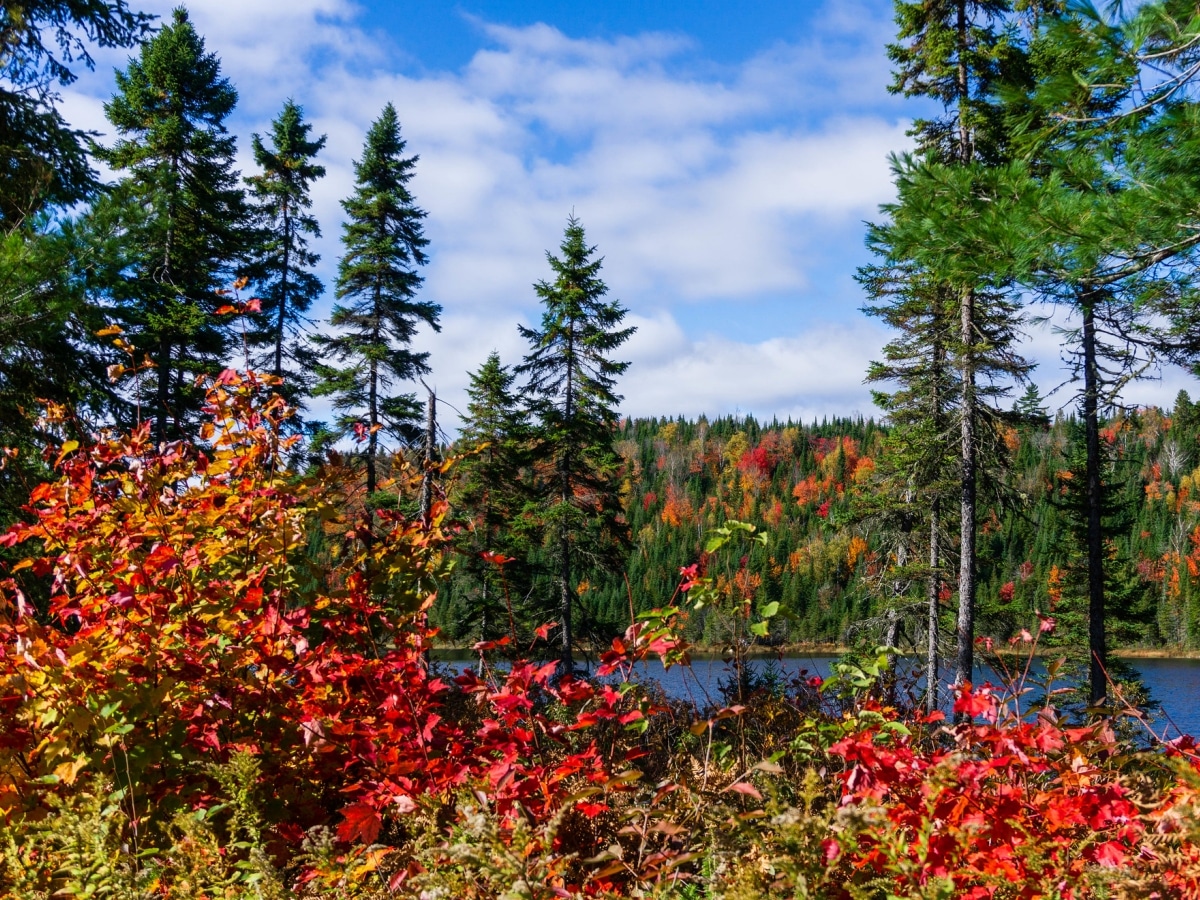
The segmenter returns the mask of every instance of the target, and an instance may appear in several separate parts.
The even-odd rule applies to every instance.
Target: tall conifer
[[[147,351],[155,363],[156,392],[149,400],[158,440],[185,433],[198,399],[189,377],[223,362],[228,336],[213,314],[222,301],[215,292],[227,284],[246,251],[249,237],[245,199],[235,167],[235,142],[224,123],[236,104],[237,92],[221,74],[218,56],[208,52],[183,8],[176,8],[171,20],[116,77],[118,91],[104,109],[120,138],[98,155],[123,176],[114,199],[122,205],[127,236],[120,247],[123,278],[111,288],[133,333],[135,344]]]
[[[367,134],[362,159],[355,163],[356,192],[342,204],[347,216],[342,239],[346,251],[339,264],[336,297],[348,303],[335,305],[330,322],[337,333],[319,337],[318,344],[342,366],[320,366],[321,381],[315,393],[333,396],[343,430],[361,422],[367,426],[366,467],[368,493],[374,493],[377,481],[378,432],[384,428],[402,436],[418,417],[420,408],[413,394],[387,394],[394,382],[410,380],[429,371],[428,353],[412,351],[411,345],[421,323],[439,331],[440,305],[415,299],[423,280],[416,270],[426,262],[423,220],[427,214],[417,206],[409,187],[419,157],[404,157],[405,145],[394,105],[388,103]]]
[[[558,256],[546,253],[555,278],[534,285],[543,306],[541,328],[519,328],[532,347],[516,373],[527,375],[531,409],[537,421],[532,452],[541,467],[537,511],[546,528],[546,545],[555,565],[560,623],[560,653],[567,668],[573,666],[573,608],[580,578],[587,572],[615,571],[629,542],[618,495],[619,458],[615,450],[619,396],[614,391],[616,379],[629,366],[610,357],[636,329],[620,326],[627,312],[618,301],[606,301],[607,287],[599,276],[602,261],[586,242],[584,228],[574,216],[570,216]]]
[[[926,704],[930,713],[938,708],[940,653],[939,643],[941,588],[945,582],[944,513],[951,500],[955,454],[950,452],[955,409],[960,402],[959,382],[949,357],[957,332],[946,310],[954,301],[946,286],[922,277],[910,266],[875,266],[862,268],[858,275],[872,302],[863,312],[879,318],[900,333],[884,347],[884,359],[870,364],[867,381],[892,384],[892,391],[873,389],[873,398],[893,427],[877,477],[882,496],[874,498],[876,515],[893,521],[898,534],[895,561],[898,574],[924,575],[926,583]],[[921,518],[923,514],[927,542],[924,555],[907,546],[913,535],[921,533],[914,520]]]
[[[310,140],[311,125],[303,120],[303,110],[290,98],[272,124],[268,147],[257,133],[252,136],[252,148],[260,173],[246,179],[251,191],[259,240],[244,273],[253,281],[263,306],[255,331],[249,336],[252,347],[262,352],[253,364],[285,380],[284,390],[293,403],[304,393],[314,364],[310,343],[303,338],[306,313],[324,288],[319,278],[311,270],[321,258],[307,247],[309,238],[320,238],[320,226],[311,212],[311,183],[325,175],[325,169],[312,160],[327,142],[325,136]]]
[[[904,169],[962,168],[968,177],[946,176],[934,190],[934,175],[922,187],[934,193],[921,201],[954,204],[968,198],[980,199],[973,174],[1004,162],[1008,151],[1008,123],[997,93],[1002,84],[1026,77],[1025,55],[1005,21],[1012,9],[1008,0],[897,0],[898,42],[887,49],[897,67],[892,92],[931,98],[944,105],[946,116],[916,121],[913,132],[923,156],[917,162],[902,160],[897,164],[898,181],[904,181]],[[941,242],[932,252],[941,252],[943,265],[933,268],[918,264],[922,276],[942,283],[952,298],[944,312],[958,320],[957,337],[949,351],[959,382],[958,436],[960,530],[955,684],[972,679],[976,596],[976,514],[983,399],[979,383],[987,369],[1021,371],[1024,365],[1009,352],[1015,329],[1015,307],[992,301],[1002,294],[981,292],[987,281],[1001,287],[1005,278],[972,277],[970,261],[958,260],[953,235],[925,235],[926,241]],[[871,242],[893,265],[913,263],[886,227],[873,229]],[[904,202],[917,199],[911,192],[890,210],[894,218],[905,215]]]
[[[505,603],[519,602],[527,592],[528,550],[518,525],[529,492],[525,474],[529,433],[526,410],[522,408],[514,391],[515,376],[494,351],[472,377],[467,391],[469,401],[455,449],[461,459],[455,469],[457,481],[449,497],[457,515],[468,524],[457,543],[464,556],[454,587],[457,595],[455,629],[460,637],[472,634],[484,639],[509,631]],[[483,554],[497,554],[511,560],[500,565]]]

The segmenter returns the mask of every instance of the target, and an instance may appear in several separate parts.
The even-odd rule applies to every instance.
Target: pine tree
[[[524,473],[527,463],[528,419],[514,392],[515,374],[502,364],[499,355],[494,351],[472,376],[468,390],[469,402],[455,448],[461,459],[456,467],[456,483],[450,495],[451,505],[467,525],[456,544],[465,556],[456,570],[453,587],[457,600],[454,630],[459,637],[471,635],[483,640],[507,632],[512,625],[505,617],[515,600],[523,599],[528,587],[528,547],[518,523],[529,492]],[[484,553],[500,555],[512,561],[500,565],[484,557]]]
[[[117,76],[118,92],[104,109],[120,138],[112,147],[101,151],[99,157],[124,176],[115,193],[103,202],[121,205],[125,231],[116,268],[124,276],[109,287],[138,347],[149,353],[156,367],[157,389],[149,402],[158,441],[184,434],[199,400],[190,376],[219,364],[226,355],[228,335],[213,314],[222,301],[216,292],[228,283],[250,242],[244,196],[234,167],[236,144],[224,125],[238,98],[234,87],[220,73],[220,63],[193,28],[184,9],[177,8],[170,24],[163,28]]]
[[[413,394],[386,395],[394,382],[410,380],[428,372],[427,353],[409,349],[421,323],[439,332],[440,305],[415,299],[423,280],[416,269],[427,262],[422,222],[426,213],[416,205],[409,186],[419,157],[404,157],[405,145],[394,105],[388,103],[367,134],[362,159],[355,163],[356,192],[342,204],[347,216],[342,239],[346,251],[340,262],[335,296],[350,305],[335,305],[330,321],[337,334],[319,337],[318,344],[343,367],[322,366],[317,369],[321,379],[315,394],[334,396],[334,407],[343,413],[339,425],[345,432],[358,422],[366,425],[366,483],[368,494],[374,494],[377,482],[378,432],[384,429],[404,438],[417,420],[421,409]]]
[[[1019,375],[1027,366],[1010,352],[1017,325],[1015,304],[999,302],[1010,279],[979,266],[982,261],[966,254],[952,232],[930,234],[927,226],[920,240],[919,207],[942,204],[947,220],[974,215],[971,207],[991,201],[990,192],[1007,187],[988,170],[1000,168],[1009,155],[1009,123],[998,93],[1002,85],[1028,78],[1025,56],[1006,20],[1013,8],[1007,0],[896,0],[899,42],[888,47],[889,56],[897,66],[892,92],[935,99],[945,107],[945,117],[916,121],[912,132],[923,155],[919,160],[900,159],[895,166],[901,202],[890,208],[893,224],[872,230],[871,243],[893,265],[914,265],[922,277],[941,282],[954,295],[944,312],[958,320],[958,335],[949,351],[959,381],[959,595],[955,684],[972,679],[977,581],[976,538],[980,443],[986,432],[981,419],[986,370]],[[905,249],[899,221],[912,214],[912,251]],[[919,254],[928,262],[915,263]]]
[[[532,349],[515,371],[528,377],[527,389],[536,423],[532,447],[533,458],[542,467],[536,511],[546,530],[546,544],[556,570],[561,657],[567,668],[573,667],[572,611],[581,577],[617,569],[629,541],[618,495],[620,464],[615,448],[618,396],[614,391],[616,379],[629,365],[612,359],[610,355],[634,333],[633,327],[619,328],[627,312],[618,301],[606,301],[607,287],[598,275],[603,261],[594,256],[595,248],[587,245],[583,226],[571,215],[557,256],[546,254],[555,279],[540,282],[534,287],[543,305],[541,328],[518,327]]]
[[[310,141],[311,125],[303,120],[303,110],[290,98],[272,124],[269,148],[257,133],[252,136],[252,149],[261,173],[246,179],[253,201],[253,210],[260,233],[258,243],[245,270],[263,303],[256,330],[248,336],[251,347],[267,351],[253,365],[284,379],[284,394],[295,404],[306,391],[314,364],[310,343],[304,339],[305,314],[324,288],[319,278],[310,271],[321,258],[308,248],[308,238],[320,238],[319,222],[311,215],[311,183],[325,175],[325,168],[312,161],[326,143],[325,135]]]
[[[88,43],[103,47],[131,47],[147,33],[152,16],[130,10],[125,0],[109,2],[102,0],[24,0],[0,5],[0,231],[11,231],[32,218],[42,207],[68,205],[86,198],[98,185],[87,155],[87,135],[70,127],[58,112],[55,85],[70,85],[77,77],[69,65],[77,61],[89,69],[94,67]]]
[[[1148,4],[1135,12],[1133,22],[1100,23],[1087,9],[1073,8],[1050,18],[1039,41],[1050,50],[1037,54],[1036,81],[1026,104],[1035,127],[1027,127],[1024,154],[1039,161],[1041,201],[1025,218],[1022,227],[1051,236],[1025,281],[1043,297],[1070,306],[1078,316],[1079,327],[1066,335],[1076,379],[1081,383],[1078,400],[1084,428],[1085,541],[1087,551],[1089,676],[1092,705],[1102,705],[1107,694],[1107,624],[1114,611],[1106,594],[1111,577],[1104,522],[1112,486],[1106,483],[1099,423],[1105,407],[1117,404],[1123,386],[1147,367],[1152,349],[1176,352],[1171,340],[1154,340],[1153,313],[1181,324],[1174,314],[1184,309],[1182,320],[1195,319],[1177,299],[1193,292],[1195,265],[1180,265],[1200,244],[1193,222],[1200,182],[1195,176],[1200,146],[1194,139],[1200,108],[1178,89],[1189,76],[1170,73],[1188,54],[1196,34],[1181,35],[1165,4]]]

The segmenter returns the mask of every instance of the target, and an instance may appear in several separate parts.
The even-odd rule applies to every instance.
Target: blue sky
[[[320,273],[331,285],[339,249],[341,199],[353,189],[352,165],[369,125],[388,100],[396,105],[410,150],[421,155],[413,185],[432,242],[423,295],[444,305],[442,334],[421,334],[440,396],[462,409],[468,374],[495,348],[511,364],[526,351],[515,326],[536,322],[540,310],[530,284],[548,274],[544,253],[558,245],[567,216],[574,210],[605,259],[604,278],[639,330],[627,345],[623,411],[634,415],[751,412],[768,418],[873,413],[863,373],[889,335],[858,311],[864,300],[852,273],[870,257],[863,247],[863,226],[892,195],[886,156],[907,147],[907,122],[927,108],[888,94],[889,66],[883,47],[893,34],[890,0],[732,3],[709,0],[571,3],[474,0],[457,4],[425,0],[198,0],[188,5],[193,21],[241,94],[231,127],[245,156],[251,132],[264,132],[287,96],[294,98],[329,144],[321,160],[330,173],[315,189],[315,210],[324,228]],[[105,132],[102,104],[112,91],[112,67],[125,64],[124,52],[100,54],[98,69],[65,92],[65,115],[77,125]],[[1043,329],[1029,343],[1044,389],[1058,383],[1057,336]],[[1169,402],[1185,378],[1172,373],[1139,389],[1136,400]],[[173,4],[145,0],[142,6],[165,16]]]

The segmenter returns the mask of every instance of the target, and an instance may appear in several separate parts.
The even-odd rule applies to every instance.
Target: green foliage
[[[217,292],[228,284],[250,241],[245,200],[234,165],[237,144],[224,125],[238,99],[234,87],[221,75],[218,57],[209,51],[180,7],[169,24],[155,35],[117,76],[117,92],[104,109],[119,138],[112,147],[98,151],[99,157],[123,177],[114,191],[103,199],[94,215],[100,230],[116,230],[121,236],[113,258],[104,262],[109,282],[100,284],[136,347],[150,355],[156,367],[155,390],[137,400],[155,424],[155,437],[160,441],[192,433],[201,396],[192,386],[193,379],[225,358],[229,335],[213,315],[222,300]]]
[[[531,549],[522,518],[529,493],[528,414],[520,405],[513,389],[515,377],[494,351],[472,377],[468,392],[470,400],[455,447],[458,459],[452,471],[453,482],[448,496],[464,529],[454,544],[461,555],[456,562],[456,575],[444,590],[434,616],[454,639],[475,638],[488,641],[512,630],[518,622],[524,634],[537,614],[524,608],[532,585]],[[507,615],[516,606],[511,622]]]
[[[303,110],[289,98],[277,118],[272,122],[269,148],[256,133],[250,144],[261,173],[247,178],[259,234],[244,273],[255,286],[262,310],[246,340],[255,353],[251,360],[252,366],[281,378],[289,401],[296,404],[310,386],[314,362],[312,350],[306,338],[305,315],[324,289],[320,280],[310,270],[321,258],[308,249],[308,239],[321,237],[320,227],[311,212],[311,184],[325,175],[325,168],[312,161],[326,143],[325,135],[313,140],[308,137],[312,126],[303,119]]]
[[[626,525],[622,520],[618,492],[620,459],[615,449],[618,396],[614,393],[615,380],[629,365],[610,356],[628,339],[635,329],[619,327],[627,312],[618,301],[606,301],[607,287],[598,275],[603,261],[587,243],[582,225],[572,216],[568,221],[558,257],[546,254],[555,279],[534,285],[543,306],[541,328],[518,327],[531,349],[515,371],[528,377],[526,390],[535,424],[530,452],[536,461],[532,515],[541,531],[557,594],[562,656],[570,661],[573,637],[571,615],[580,579],[616,570],[627,543]]]
[[[130,47],[147,33],[152,16],[130,10],[126,0],[21,0],[0,6],[0,232],[9,232],[27,222],[46,206],[66,206],[82,200],[95,190],[97,183],[87,155],[87,135],[69,126],[57,110],[56,84],[69,85],[77,78],[70,66],[76,62],[93,69],[89,44],[105,47]]]

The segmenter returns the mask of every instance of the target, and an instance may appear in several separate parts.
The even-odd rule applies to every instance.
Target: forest
[[[542,318],[518,329],[525,355],[481,359],[456,422],[423,378],[435,372],[442,307],[421,295],[431,249],[397,106],[388,102],[361,139],[333,285],[319,279],[313,195],[326,145],[292,98],[249,144],[256,170],[241,173],[228,123],[239,95],[182,6],[161,22],[119,0],[19,0],[0,7],[0,896],[19,898],[709,898],[1200,898],[1200,753],[1193,738],[1156,735],[1114,650],[1200,650],[1200,406],[1181,390],[1169,410],[1127,403],[1129,383],[1164,366],[1200,367],[1200,5],[1170,0],[1107,9],[1052,0],[896,0],[890,90],[942,115],[911,121],[912,149],[892,156],[895,195],[864,233],[875,260],[857,271],[864,309],[893,335],[867,373],[879,416],[763,423],[752,417],[622,417],[628,308],[609,295],[600,252],[572,212],[532,291]],[[130,52],[105,109],[111,141],[65,121],[60,95],[100,47]],[[1034,384],[1020,342],[1048,306],[1067,316],[1058,337],[1072,378],[1050,401]],[[706,705],[669,695],[645,669],[687,667],[700,649],[728,653],[736,673]],[[840,649],[830,676],[756,677],[740,667],[748,653],[816,645]],[[925,677],[918,697],[897,689],[900,653],[920,661]],[[1005,659],[998,682],[974,683],[980,659]],[[438,662],[447,645],[470,652],[470,668]]]

